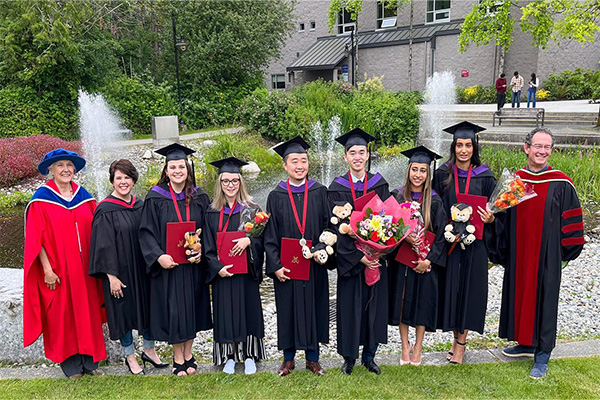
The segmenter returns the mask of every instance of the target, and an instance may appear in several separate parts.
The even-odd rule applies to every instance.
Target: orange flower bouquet
[[[241,212],[240,221],[240,227],[237,229],[245,232],[247,237],[258,237],[262,235],[271,215],[261,210],[259,206],[254,203],[247,203]]]
[[[490,198],[493,199],[487,203],[487,208],[490,212],[495,213],[502,211],[515,206],[521,202],[531,198],[537,196],[531,185],[522,181],[520,177],[515,174],[511,173],[505,168],[500,179]]]

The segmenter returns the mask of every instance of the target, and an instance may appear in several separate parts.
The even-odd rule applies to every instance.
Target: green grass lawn
[[[533,380],[527,376],[533,362],[496,363],[438,367],[428,366],[382,366],[382,373],[379,377],[358,366],[350,377],[342,375],[339,369],[328,370],[325,376],[317,377],[305,370],[297,370],[284,379],[271,373],[264,372],[251,376],[238,375],[230,376],[220,373],[201,374],[196,376],[179,378],[171,376],[123,376],[87,377],[74,382],[66,379],[0,380],[0,399],[47,398],[123,399],[136,398],[148,399],[183,398],[223,398],[246,399],[299,398],[337,399],[342,398],[425,398],[499,398],[503,399],[524,398],[549,398],[589,399],[600,398],[600,356],[584,358],[552,360],[548,374],[543,380]]]

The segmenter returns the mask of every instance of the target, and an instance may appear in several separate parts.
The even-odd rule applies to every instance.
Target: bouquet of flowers
[[[356,247],[360,250],[371,260],[375,260],[394,250],[399,244],[416,226],[416,220],[411,220],[410,203],[399,204],[393,196],[388,198],[384,203],[376,194],[365,206],[362,211],[353,211],[350,220],[350,225],[356,236]],[[367,285],[371,286],[380,279],[380,270],[367,268],[365,272],[365,278]]]
[[[244,204],[244,207],[241,212],[240,219],[240,225],[238,229],[240,231],[244,231],[247,237],[251,237],[252,238],[261,236],[271,215],[261,210],[261,209],[257,204],[249,202]]]
[[[414,234],[416,239],[415,244],[412,248],[417,255],[418,260],[421,261],[425,260],[431,249],[431,244],[427,239],[425,234],[426,230],[424,224],[424,220],[420,211],[420,203],[414,201],[410,203],[411,219],[417,220],[416,226],[412,234]],[[427,270],[427,272],[431,272],[431,265]]]
[[[495,213],[502,211],[515,206],[521,202],[531,198],[537,196],[530,184],[523,182],[519,176],[510,172],[506,169],[504,169],[500,179],[490,198],[494,200],[487,203],[487,208],[490,212]]]

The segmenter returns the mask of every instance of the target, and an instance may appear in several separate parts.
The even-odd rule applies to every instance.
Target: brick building
[[[428,76],[437,71],[449,70],[454,74],[457,84],[465,87],[477,84],[492,85],[499,74],[500,49],[495,45],[478,46],[471,44],[465,53],[459,53],[458,35],[464,18],[478,0],[413,0],[413,52],[411,90],[423,90]],[[288,89],[294,86],[320,77],[326,80],[352,79],[352,49],[350,32],[356,27],[347,11],[338,15],[337,24],[331,33],[327,25],[327,17],[330,0],[299,0],[295,10],[296,29],[287,41],[280,58],[272,61],[266,71],[265,79],[268,89]],[[358,35],[356,81],[362,81],[364,77],[383,76],[384,85],[391,90],[409,90],[408,66],[409,52],[409,26],[410,6],[406,5],[397,10],[386,10],[382,0],[364,0],[362,13],[358,17]],[[545,50],[532,45],[531,35],[522,32],[516,22],[513,43],[504,58],[504,70],[509,78],[516,69],[527,79],[534,71],[542,83],[550,74],[577,68],[600,68],[600,40],[593,44],[581,44],[565,41],[559,46],[551,43]],[[514,8],[514,18],[518,21],[520,17],[520,9]]]

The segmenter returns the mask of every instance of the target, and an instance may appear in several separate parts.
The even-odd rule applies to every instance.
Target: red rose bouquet
[[[511,173],[506,169],[504,169],[500,179],[490,198],[493,199],[487,203],[487,208],[490,212],[495,213],[502,211],[515,206],[521,202],[531,198],[537,196],[531,185],[522,181],[518,175]]]
[[[271,215],[261,210],[259,206],[254,203],[245,203],[240,218],[240,225],[238,230],[245,232],[247,237],[260,237],[264,231],[270,217]]]
[[[411,219],[410,203],[399,204],[393,196],[389,197],[384,203],[376,194],[365,206],[362,211],[354,211],[350,218],[350,226],[356,236],[355,246],[360,250],[371,260],[377,259],[393,251],[399,244],[416,226],[416,221]],[[365,282],[370,286],[376,283],[380,278],[380,273],[378,269],[365,268]]]

